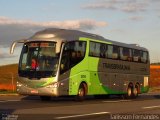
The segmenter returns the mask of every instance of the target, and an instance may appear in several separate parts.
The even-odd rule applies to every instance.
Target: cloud
[[[145,3],[129,3],[125,5],[124,6],[121,10],[125,12],[135,12],[146,11],[147,4]]]
[[[84,30],[92,30],[97,28],[98,27],[103,27],[107,25],[107,23],[103,21],[96,21],[91,19],[75,20],[57,21],[42,22],[38,22],[26,20],[18,20],[1,16],[0,19],[0,45],[3,45],[3,47],[10,45],[13,40],[15,40],[29,37],[35,33],[36,32],[43,29],[48,28],[54,27],[59,28],[71,29]]]
[[[105,3],[107,2],[103,3],[105,2],[99,2],[101,3],[95,2],[97,3],[93,3],[82,6],[82,8],[91,9],[116,9],[116,8],[113,3],[114,2],[109,2]]]
[[[8,58],[14,58],[18,56],[18,54],[16,55],[10,55],[9,52],[9,48],[13,41],[21,39],[30,37],[32,35],[36,32],[43,29],[48,28],[56,27],[57,28],[74,29],[87,31],[95,29],[98,27],[103,27],[107,25],[107,23],[102,21],[97,21],[90,19],[76,20],[58,21],[40,22],[25,20],[18,20],[6,17],[0,16],[0,59],[6,60]]]
[[[115,0],[111,0],[107,1],[102,0],[102,1],[90,3],[82,6],[82,8],[89,9],[116,9],[115,3],[116,1]]]
[[[143,17],[141,16],[133,16],[128,18],[131,20],[134,21],[139,21],[143,20]]]
[[[128,13],[139,12],[146,11],[149,4],[144,0],[106,0],[108,1],[104,0],[99,0],[99,2],[96,1],[96,2],[89,3],[81,7],[88,9],[106,9],[113,10],[117,10]]]
[[[107,25],[106,22],[98,22],[94,20],[89,19],[79,20],[74,20],[60,21],[56,21],[42,22],[38,22],[23,20],[17,20],[5,17],[0,17],[0,25],[20,25],[27,26],[42,27],[62,27],[68,29],[86,29],[90,28],[88,29],[92,28],[92,29],[96,27],[103,27]]]

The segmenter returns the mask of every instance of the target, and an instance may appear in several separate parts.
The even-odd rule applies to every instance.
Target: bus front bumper
[[[32,88],[21,84],[17,84],[17,93],[21,95],[30,95],[45,96],[59,96],[58,91],[58,86],[48,86],[36,88]]]

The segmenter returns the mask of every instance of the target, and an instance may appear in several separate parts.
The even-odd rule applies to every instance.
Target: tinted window
[[[92,42],[90,42],[90,50],[89,55],[95,57],[100,57],[100,43]]]
[[[123,60],[128,61],[132,61],[132,50],[128,48],[126,48],[120,47],[120,59]]]
[[[136,62],[141,62],[140,55],[141,57],[141,51],[137,50],[133,50],[133,61]]]
[[[89,55],[93,57],[105,58],[114,59],[126,61],[140,62],[145,63],[148,61],[148,53],[144,51],[134,49],[123,47],[118,46],[109,44],[94,42],[92,41],[90,42]]]
[[[59,56],[58,55],[56,52],[56,43],[54,42],[27,42],[29,43],[25,43],[23,47],[19,63],[19,75],[22,76],[28,76],[32,78],[33,77],[38,78],[51,76],[55,76],[57,69]]]
[[[118,46],[108,45],[108,58],[117,59],[118,59],[119,49],[119,47]]]
[[[142,50],[141,57],[141,62],[146,63],[148,60],[148,53],[143,51]]]
[[[108,49],[107,44],[105,44],[101,43],[100,46],[100,57],[103,58],[107,58],[107,51]]]
[[[61,62],[61,73],[62,73],[68,70],[72,67],[74,66],[82,60],[83,60],[83,59],[85,55],[86,46],[86,42],[78,41],[74,42],[69,42],[64,45],[64,46]]]

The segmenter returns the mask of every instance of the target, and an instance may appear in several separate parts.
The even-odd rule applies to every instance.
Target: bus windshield
[[[26,76],[33,78],[43,78],[51,76],[55,76],[56,75],[57,67],[59,57],[57,53],[56,55],[56,42],[27,42],[29,43],[25,43],[23,47],[19,63],[19,75],[21,76],[28,77]]]

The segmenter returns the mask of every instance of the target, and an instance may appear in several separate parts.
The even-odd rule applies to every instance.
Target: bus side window
[[[143,51],[141,55],[141,62],[146,63],[147,63],[148,53]]]
[[[100,43],[94,42],[91,41],[90,44],[90,50],[89,55],[95,57],[100,57]]]
[[[120,59],[122,60],[126,60],[127,59],[125,55],[124,57],[124,48],[122,47],[120,47]]]
[[[133,50],[133,61],[136,62],[141,62],[140,53],[140,51],[138,50]]]
[[[118,59],[119,49],[119,47],[117,46],[113,46],[113,48],[112,59]]]
[[[102,43],[100,45],[100,57],[102,58],[106,58],[106,50],[107,52],[106,45]]]
[[[61,72],[60,72],[61,74],[65,72],[70,69],[81,61],[82,61],[85,56],[86,46],[86,42],[78,41],[70,41],[72,42],[65,43],[65,44],[62,55],[61,63],[60,68],[61,68]]]
[[[132,49],[129,49],[129,52],[128,61],[133,61]]]
[[[69,69],[69,52],[67,52],[63,54],[62,57],[60,67],[60,72],[61,74],[65,72]]]
[[[60,67],[60,74],[61,74],[65,72],[69,69],[69,57],[70,51],[70,47],[69,43],[66,43],[64,46],[64,47],[61,60]]]
[[[112,58],[113,50],[113,46],[112,45],[108,45],[108,52],[107,50],[108,55],[107,56],[108,58]]]
[[[108,45],[106,44],[105,57],[106,58],[108,58]]]
[[[94,42],[90,42],[90,47],[89,54],[90,56],[94,56],[94,49],[95,43]]]
[[[82,60],[83,60],[83,59],[85,56],[86,42],[81,42],[83,41],[79,42],[73,42],[74,46],[74,48],[70,50],[71,54],[70,61],[71,61],[70,66],[72,67],[78,63]]]
[[[128,48],[120,47],[120,59],[123,60],[128,61],[132,61],[132,50]]]

